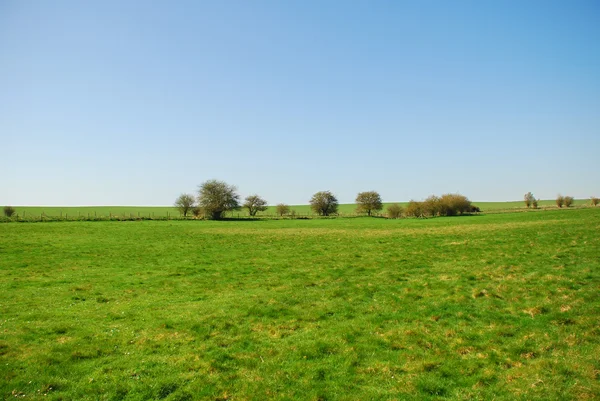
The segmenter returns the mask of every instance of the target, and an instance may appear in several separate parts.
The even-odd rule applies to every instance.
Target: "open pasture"
[[[0,224],[0,394],[5,398],[65,400],[77,399],[256,400],[274,399],[341,400],[399,399],[594,399],[600,392],[600,209],[589,208],[451,218],[392,220],[373,218],[306,220],[73,222]]]

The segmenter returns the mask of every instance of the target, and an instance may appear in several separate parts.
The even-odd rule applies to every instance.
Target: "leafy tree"
[[[594,206],[598,205],[600,202],[600,198],[592,196],[591,199],[591,205]]]
[[[13,216],[16,212],[15,208],[11,206],[5,206],[3,209],[4,216],[9,218]]]
[[[524,201],[526,205],[527,208],[531,207],[536,199],[535,198],[531,192],[528,192],[528,193],[524,195]]]
[[[195,205],[195,199],[193,195],[189,194],[181,194],[175,201],[174,205],[184,217],[187,217],[188,213],[192,211]]]
[[[562,208],[565,203],[565,197],[559,194],[556,199],[556,205],[560,208]]]
[[[198,201],[199,205],[207,216],[212,219],[222,219],[225,212],[239,209],[240,197],[235,186],[229,185],[222,181],[214,180],[209,180],[199,186],[199,192]]]
[[[281,203],[276,205],[276,213],[281,217],[289,213],[290,213],[290,207],[286,204]]]
[[[569,196],[565,196],[564,199],[564,203],[566,207],[571,207],[573,205],[574,199],[573,197]]]
[[[403,209],[400,205],[396,204],[392,204],[387,207],[387,214],[389,218],[391,218],[396,219],[401,217],[403,210]]]
[[[244,208],[247,208],[250,216],[255,216],[257,212],[267,210],[267,201],[263,199],[257,195],[251,195],[245,198],[245,202],[243,205]]]
[[[357,213],[367,213],[368,216],[371,216],[372,212],[379,211],[383,209],[383,205],[381,197],[376,191],[370,191],[366,192],[359,192],[356,198],[357,208]]]
[[[442,214],[442,207],[441,198],[434,195],[430,195],[426,200],[422,202],[423,210],[423,214],[429,215],[433,217]]]
[[[329,191],[321,191],[314,194],[311,199],[310,203],[312,210],[320,215],[324,216],[328,216],[337,212],[338,208],[338,201],[336,197]]]

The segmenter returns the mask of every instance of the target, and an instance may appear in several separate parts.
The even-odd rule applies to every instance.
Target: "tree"
[[[383,206],[381,196],[376,191],[360,192],[356,197],[357,209],[357,213],[367,213],[368,216],[371,216],[372,212],[382,210]]]
[[[310,203],[312,210],[320,215],[325,216],[329,216],[329,215],[337,212],[338,208],[338,201],[336,197],[329,191],[321,191],[314,194],[311,199]]]
[[[531,207],[536,199],[535,198],[531,192],[528,192],[528,193],[524,195],[524,201],[526,205],[527,208]]]
[[[565,196],[564,199],[564,203],[566,207],[571,207],[574,201],[574,198],[570,196]]]
[[[391,218],[396,219],[401,217],[403,210],[403,209],[400,205],[396,204],[393,204],[388,206],[387,210],[387,214],[389,218]]]
[[[237,194],[237,188],[222,181],[214,180],[209,180],[199,186],[199,192],[198,201],[199,205],[207,216],[212,219],[221,219],[226,211],[236,210],[240,208],[239,202],[241,197]]]
[[[416,201],[412,200],[410,200],[405,210],[405,215],[415,217],[422,217],[425,215],[423,202]]]
[[[466,196],[459,194],[443,194],[440,199],[440,214],[446,216],[454,216],[459,214],[461,215],[467,213],[471,211],[471,202]]]
[[[282,217],[290,212],[290,208],[288,205],[281,203],[276,205],[276,213],[281,217]]]
[[[195,205],[195,199],[193,195],[189,194],[181,194],[175,201],[174,205],[184,217],[187,217],[188,213],[192,211]]]
[[[600,202],[600,198],[592,196],[591,198],[591,202],[592,206],[595,206],[599,204]]]
[[[3,208],[3,212],[5,216],[6,217],[10,218],[11,217],[15,214],[16,210],[11,206],[6,206]]]
[[[423,214],[427,214],[434,217],[440,214],[443,214],[441,198],[434,195],[430,195],[426,200],[422,202],[423,210]]]
[[[250,216],[255,216],[257,212],[267,210],[267,201],[263,199],[257,195],[251,195],[245,198],[245,202],[243,205],[244,208],[247,208]]]
[[[559,194],[556,199],[556,205],[560,208],[562,208],[565,203],[565,197]]]

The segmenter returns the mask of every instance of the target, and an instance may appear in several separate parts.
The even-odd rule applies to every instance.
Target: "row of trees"
[[[185,218],[191,214],[198,216],[202,215],[211,219],[222,219],[225,213],[243,208],[247,209],[250,216],[254,216],[259,212],[267,210],[267,201],[256,194],[247,196],[242,204],[236,187],[217,180],[209,180],[200,185],[197,197],[190,194],[181,194],[176,200],[174,204]],[[432,196],[421,202],[411,200],[405,210],[398,204],[388,205],[387,216],[393,218],[400,218],[403,214],[416,217],[437,216],[451,216],[479,211],[466,196],[455,194],[445,194],[440,197]],[[309,202],[312,210],[322,216],[329,216],[338,213],[339,203],[335,195],[328,191],[321,191],[314,194]],[[380,194],[375,191],[366,191],[358,194],[355,201],[357,205],[357,212],[370,216],[383,210],[383,204]],[[294,213],[287,204],[277,204],[276,213],[281,216]]]
[[[555,202],[558,208],[567,207],[571,207],[574,202],[574,198],[570,196],[565,196],[558,194]],[[538,201],[530,191],[524,195],[524,202],[527,208],[532,208],[530,207],[537,208],[538,206]],[[590,202],[592,206],[597,206],[600,202],[600,198],[592,196],[590,198]]]

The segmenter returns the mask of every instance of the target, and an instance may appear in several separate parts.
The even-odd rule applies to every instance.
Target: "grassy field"
[[[73,222],[0,224],[0,395],[7,398],[66,400],[148,400],[256,400],[499,399],[595,399],[600,393],[600,207],[451,218],[392,220],[369,218],[321,220]]]
[[[166,217],[168,212],[170,217],[178,217],[180,214],[176,208],[165,206],[90,206],[68,207],[30,206],[20,206],[15,208],[20,217],[34,216],[38,217],[42,215],[57,217],[88,217],[128,216],[139,217]],[[512,201],[510,202],[473,202],[473,204],[479,206],[483,212],[513,211],[518,210],[527,210],[522,201]],[[300,216],[310,216],[315,214],[310,209],[310,205],[292,205],[291,208]],[[341,204],[339,207],[339,213],[343,215],[355,215],[356,204]],[[542,208],[556,208],[555,200],[540,200],[538,205]],[[267,211],[258,213],[259,216],[276,216],[275,206],[270,206]],[[230,217],[243,217],[248,216],[247,209],[242,209],[229,214]],[[581,199],[574,202],[574,206],[580,206],[589,205],[590,201],[585,199]],[[400,205],[406,206],[408,202],[399,202]]]

